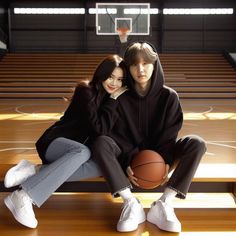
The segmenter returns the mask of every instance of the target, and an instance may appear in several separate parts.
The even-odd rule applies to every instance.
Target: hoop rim
[[[130,29],[125,27],[119,27],[121,28],[117,28],[116,31],[117,31],[119,35],[128,35],[130,31]]]

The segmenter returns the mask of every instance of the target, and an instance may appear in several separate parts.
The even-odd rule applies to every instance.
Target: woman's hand
[[[110,95],[110,97],[116,100],[118,97],[126,91],[128,90],[127,86],[124,86],[120,88]]]
[[[139,184],[137,182],[137,178],[135,177],[133,172],[130,166],[128,166],[126,170],[126,172],[131,183],[135,184],[133,185],[139,186]]]
[[[168,179],[168,175],[170,167],[169,164],[166,164],[166,171],[164,176],[163,177],[163,183],[162,181],[161,186],[165,184],[166,183]]]

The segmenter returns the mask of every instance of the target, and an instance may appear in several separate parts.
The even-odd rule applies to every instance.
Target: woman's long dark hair
[[[111,75],[114,70],[114,69],[118,67],[122,69],[124,79],[126,76],[126,72],[125,65],[122,58],[116,54],[112,55],[109,55],[101,61],[94,72],[92,80],[87,84],[83,82],[78,84],[75,90],[74,94],[74,98],[79,91],[80,86],[88,86],[95,90],[96,96],[96,103],[98,106],[106,94],[106,92],[104,88],[103,87],[102,82],[108,79]],[[126,80],[122,80],[123,86]]]
[[[108,79],[111,75],[115,68],[119,67],[123,70],[124,76],[125,79],[125,66],[122,58],[119,56],[115,54],[116,55],[110,55],[105,58],[98,66],[96,69],[92,79],[89,85],[94,87],[97,89],[95,90],[100,90],[104,87],[102,87],[102,82]]]

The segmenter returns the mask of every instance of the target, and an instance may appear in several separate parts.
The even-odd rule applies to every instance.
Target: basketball
[[[165,162],[161,156],[161,155],[154,151],[150,150],[143,150],[141,151],[135,155],[130,165],[134,173],[134,175],[137,179],[137,183],[138,183],[140,188],[145,189],[152,189],[159,186],[162,182],[166,171]]]

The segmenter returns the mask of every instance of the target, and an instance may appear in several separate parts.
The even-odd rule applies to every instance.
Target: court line
[[[205,143],[209,144],[223,147],[227,147],[231,148],[236,149],[236,146],[226,145],[228,144],[223,144],[215,142],[208,142],[208,141]]]
[[[22,111],[18,110],[23,107],[38,106],[54,106],[52,107],[59,106],[64,106],[64,104],[22,104],[24,105],[20,105],[16,107],[15,106],[15,110],[17,113],[24,114],[33,114],[31,113],[26,113]],[[44,108],[46,107],[42,108],[42,109],[46,109]]]
[[[8,151],[17,150],[35,150],[35,148],[29,148],[25,147],[21,148],[20,147],[18,148],[12,148],[0,149],[0,152]]]
[[[26,105],[19,105],[21,106],[17,106],[15,109],[16,112],[22,115],[26,115],[27,117],[27,115],[37,117],[46,117],[43,115],[39,115],[41,114],[36,112],[40,112],[39,111],[31,113],[27,113],[19,110],[19,108],[21,108],[25,106]],[[58,116],[58,114],[53,115],[55,116],[47,116],[47,119],[52,119]],[[59,113],[62,115],[64,111],[63,112],[61,111],[62,112],[56,112]]]
[[[202,112],[202,115],[209,113],[212,111],[213,111],[213,107],[210,106],[209,110],[208,110],[204,112]]]
[[[35,141],[16,141],[8,140],[10,141],[6,140],[0,140],[0,143],[35,143]]]
[[[44,124],[50,123],[51,124],[53,122],[55,122],[55,120],[51,121],[53,120],[48,120],[50,121],[35,122],[27,123],[22,124],[25,126],[33,125]]]
[[[220,141],[216,140],[209,140],[206,142],[210,142],[217,143],[215,142],[219,143],[217,142],[222,143],[236,143],[236,141],[230,141],[224,140]]]

